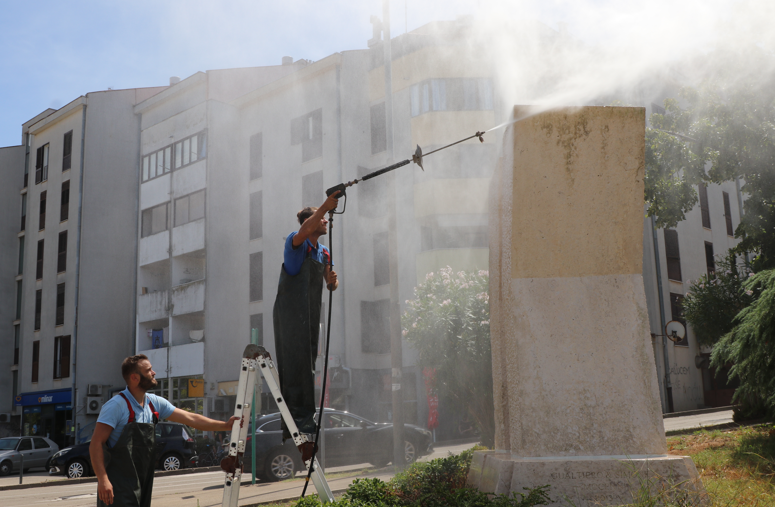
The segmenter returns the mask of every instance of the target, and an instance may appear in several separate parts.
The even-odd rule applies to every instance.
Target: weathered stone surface
[[[682,483],[682,488],[702,490],[692,460],[666,456],[666,444],[642,276],[642,233],[645,121],[643,108],[589,107],[543,112],[517,107],[513,117],[529,116],[511,126],[505,136],[503,154],[491,184],[490,215],[490,309],[497,452],[481,457],[481,470],[476,472],[479,489],[489,492],[522,492],[522,488],[550,484],[555,506],[567,495],[577,506],[631,502],[641,478],[665,477],[663,485]]]
[[[526,494],[526,488],[531,489],[544,485],[550,485],[549,494],[552,506],[563,506],[588,507],[602,505],[620,505],[633,503],[638,495],[649,495],[652,499],[661,498],[662,502],[654,502],[657,506],[666,500],[681,497],[691,497],[690,505],[702,505],[707,499],[696,469],[690,458],[668,456],[652,457],[601,456],[584,458],[513,458],[510,467],[505,467],[503,459],[492,459],[494,455],[487,455],[482,476],[510,473],[510,477],[501,477],[495,483],[481,484],[479,489],[484,492],[501,494],[511,492]],[[506,490],[488,486],[509,484]]]

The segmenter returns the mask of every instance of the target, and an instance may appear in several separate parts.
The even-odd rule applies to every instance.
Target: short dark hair
[[[300,225],[315,213],[319,209],[316,207],[305,207],[297,213],[297,217]]]
[[[121,366],[122,376],[128,385],[130,378],[131,374],[136,373],[141,375],[141,372],[139,370],[138,363],[143,360],[148,360],[147,356],[143,354],[139,354],[125,358]]]

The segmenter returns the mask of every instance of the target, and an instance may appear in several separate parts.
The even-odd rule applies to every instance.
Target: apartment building
[[[12,332],[4,330],[14,337],[14,364],[9,369],[16,382],[8,384],[14,392],[14,414],[20,415],[21,434],[48,436],[62,446],[67,444],[73,432],[92,424],[110,391],[124,388],[120,367],[121,360],[132,352],[134,328],[132,318],[134,299],[137,216],[137,183],[139,176],[139,125],[132,109],[135,104],[158,92],[163,88],[91,92],[56,110],[47,110],[23,125],[24,156],[14,172],[21,188],[12,202],[18,207],[21,198],[21,221],[14,244],[17,252],[16,300]]]

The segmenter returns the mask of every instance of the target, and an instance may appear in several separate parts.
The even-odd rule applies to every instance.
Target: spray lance
[[[370,173],[359,179],[355,179],[349,182],[341,183],[326,190],[327,197],[338,191],[340,191],[339,198],[345,197],[345,204],[341,212],[334,212],[337,214],[343,214],[346,208],[346,188],[354,185],[362,181],[365,181],[409,164],[411,162],[415,162],[424,172],[423,162],[423,158],[442,150],[474,138],[478,138],[483,143],[484,141],[483,136],[485,133],[500,127],[500,125],[486,131],[478,131],[473,135],[434,150],[426,154],[422,154],[422,150],[418,144],[415,151],[410,159],[407,159]]]

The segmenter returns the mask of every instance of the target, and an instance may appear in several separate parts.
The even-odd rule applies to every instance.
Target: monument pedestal
[[[495,453],[477,454],[470,482],[490,493],[522,492],[522,488],[548,485],[556,506],[569,498],[576,506],[629,504],[642,486],[654,493],[676,487],[691,491],[702,489],[690,458],[668,457],[642,273],[645,157],[645,112],[643,108],[589,107],[539,112],[517,106],[514,118],[526,117],[510,126],[504,137],[503,154],[490,186],[490,318],[495,418]]]
[[[694,464],[690,458],[677,456],[591,456],[568,458],[517,458],[507,453],[491,451],[475,453],[467,484],[487,493],[499,494],[526,493],[526,488],[531,489],[544,485],[549,485],[550,506],[561,506],[588,507],[610,505],[621,505],[633,503],[640,495],[664,499],[691,498],[691,505],[701,505],[708,501]]]

